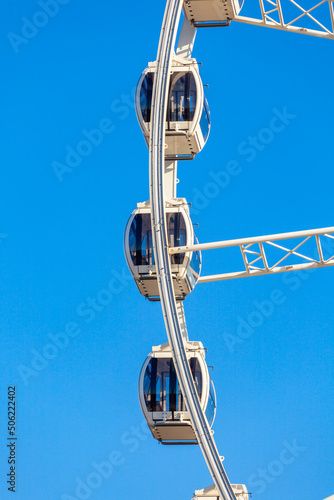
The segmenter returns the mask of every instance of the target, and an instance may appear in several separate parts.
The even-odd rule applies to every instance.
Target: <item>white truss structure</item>
[[[169,248],[169,254],[183,253],[187,251],[217,249],[221,248],[236,247],[240,249],[244,265],[244,269],[240,271],[207,276],[200,277],[198,281],[200,283],[232,279],[264,275],[272,274],[316,268],[334,266],[334,227],[320,229],[287,233],[243,239],[232,240],[188,246]],[[281,254],[277,261],[270,253],[273,248],[278,249]],[[297,262],[286,264],[286,260],[293,256]],[[299,238],[302,240],[294,243],[291,240]],[[331,253],[330,257],[325,256],[329,249]],[[286,243],[281,240],[289,240]]]
[[[334,0],[307,0],[299,0],[299,4],[294,0],[255,0],[255,3],[260,5],[259,18],[248,17],[244,16],[237,16],[232,20],[244,23],[268,27],[276,29],[295,32],[325,38],[334,39]]]

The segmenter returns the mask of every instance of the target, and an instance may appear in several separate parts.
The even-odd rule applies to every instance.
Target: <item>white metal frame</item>
[[[214,485],[210,486],[200,490],[196,490],[194,494],[193,500],[198,500],[202,499],[211,500],[220,500],[217,496],[217,491]],[[238,500],[249,500],[248,492],[246,486],[242,484],[231,484],[232,488],[237,499]]]
[[[295,32],[308,35],[325,38],[334,39],[334,5],[333,0],[314,0],[313,6],[307,9],[303,7],[303,0],[284,0],[257,0],[261,11],[261,18],[259,19],[237,15],[233,20],[240,22],[287,31]],[[328,5],[328,20],[330,28],[324,25],[317,16],[317,9],[324,5]],[[288,15],[287,8],[293,5],[299,13],[297,16],[287,20]],[[305,19],[312,21],[317,29],[306,28],[298,24]]]
[[[192,426],[211,475],[214,481],[219,500],[236,500],[236,496],[226,474],[209,425],[205,415],[202,410],[187,359],[186,341],[188,337],[184,317],[183,305],[175,299],[170,258],[170,254],[185,251],[180,248],[168,249],[168,240],[166,232],[165,215],[166,206],[165,201],[166,193],[173,192],[176,197],[176,184],[172,185],[170,179],[176,179],[177,162],[165,162],[166,118],[169,86],[177,31],[183,0],[167,0],[164,18],[159,43],[153,89],[151,123],[149,141],[149,174],[153,245],[161,303],[169,344],[171,346],[176,372],[191,420]],[[332,237],[329,231],[322,233],[317,230],[312,232],[294,233],[284,235],[286,239],[305,235],[305,243],[311,236],[315,236],[318,250],[318,259],[314,257],[302,256],[298,250],[303,243],[291,249],[278,245],[276,241],[284,239],[281,235],[188,246],[187,251],[214,248],[221,248],[238,245],[242,252],[245,268],[237,277],[245,275],[267,274],[299,269],[300,264],[293,266],[279,266],[286,257],[271,267],[268,266],[264,245],[276,245],[289,256],[293,255],[305,258],[308,267],[322,267],[334,265],[334,259],[324,260],[319,236]],[[334,22],[333,0],[323,0],[307,11],[293,0],[287,0],[302,11],[300,16],[288,22],[284,21],[284,15],[281,0],[258,0],[261,8],[262,19],[253,19],[240,16],[234,17],[236,21],[329,38],[333,38]],[[312,12],[326,2],[330,10],[331,30],[318,23],[320,30],[312,30],[297,26],[295,22],[304,17],[313,18]],[[190,57],[196,31],[185,18],[185,27],[182,31],[178,51],[183,56]],[[253,251],[251,245],[259,245],[260,251]],[[280,17],[278,22],[272,16],[276,11]],[[254,260],[248,260],[252,254]],[[165,179],[168,183],[165,189]]]
[[[184,0],[184,8],[185,14],[188,20],[198,27],[205,26],[216,26],[223,22],[228,23],[230,20],[235,18],[240,11],[244,0]]]
[[[334,250],[332,256],[328,258],[324,259],[324,245],[321,238],[334,241],[334,227],[320,229],[287,233],[265,236],[232,240],[181,247],[169,248],[169,255],[188,251],[216,249],[232,247],[239,247],[241,252],[245,268],[244,270],[230,273],[219,274],[210,276],[201,276],[198,281],[200,283],[223,280],[295,271],[313,268],[320,268],[334,266]],[[280,249],[283,255],[279,260],[269,265],[270,248],[274,247]],[[304,244],[313,239],[314,241],[314,253],[307,252],[301,253],[301,248],[307,246]],[[293,255],[303,261],[301,263],[282,265],[286,259]],[[292,247],[288,248],[285,243],[279,244],[282,240],[288,240]],[[302,242],[294,243],[289,241],[297,238],[302,238]]]

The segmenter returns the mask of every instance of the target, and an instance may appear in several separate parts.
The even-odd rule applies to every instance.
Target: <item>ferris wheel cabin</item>
[[[209,27],[211,23],[228,22],[234,19],[240,12],[243,6],[244,0],[226,0],[223,2],[220,0],[186,0],[184,3],[184,11],[188,20],[198,27],[206,24],[207,22]],[[200,22],[199,26],[196,24]]]
[[[210,114],[201,79],[199,74],[198,65],[195,59],[184,59],[174,55],[171,72],[166,123],[165,148],[165,158],[171,160],[192,159],[205,146],[210,130]],[[136,114],[147,144],[149,144],[154,77],[156,72],[156,63],[149,63],[149,67],[145,69],[138,83],[136,93]]]
[[[159,300],[159,291],[153,249],[151,221],[151,210],[149,202],[139,203],[130,217],[125,230],[124,241],[124,249],[128,266],[133,276],[141,294],[151,300]],[[191,245],[197,242],[190,216],[188,204],[184,198],[175,198],[166,203],[166,218],[168,238],[169,247]],[[170,255],[171,269],[176,300],[183,300],[194,288],[199,278],[201,267],[201,255],[199,251]]]
[[[197,439],[191,424],[190,417],[185,404],[176,375],[171,349],[168,343],[154,348],[144,363],[139,377],[139,398],[142,411],[154,438],[164,444],[197,444]],[[205,413],[211,428],[215,417],[216,407],[216,398],[215,391],[205,360],[205,352],[201,342],[186,342],[186,349],[187,357],[203,412]]]

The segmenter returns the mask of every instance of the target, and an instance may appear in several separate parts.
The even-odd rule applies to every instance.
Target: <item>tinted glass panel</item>
[[[152,96],[153,88],[153,77],[154,77],[153,73],[148,73],[144,78],[141,88],[140,95],[140,105],[143,118],[145,122],[149,122],[151,115]]]
[[[152,248],[152,236],[150,214],[137,214],[134,218],[130,228],[129,241],[129,248],[132,261],[135,266],[146,265],[150,265],[154,264],[154,258]]]
[[[201,253],[200,251],[196,251],[192,253],[192,258],[190,263],[191,271],[196,281],[197,281],[200,274],[201,266]],[[194,235],[194,243],[198,245],[198,241],[196,235]]]
[[[167,214],[168,241],[171,247],[178,246],[186,246],[186,231],[185,222],[182,214],[178,212],[176,213],[171,213]],[[184,253],[178,254],[171,255],[171,264],[182,264],[184,259],[185,254]]]
[[[176,121],[182,122],[187,121],[192,121],[195,113],[197,96],[195,79],[191,72],[174,72],[171,76],[169,95],[169,105],[167,113],[167,121],[175,122]],[[140,109],[145,123],[150,122],[152,101],[153,85],[154,73],[147,73],[143,80],[140,92]]]
[[[147,367],[144,378],[144,397],[146,405],[148,411],[184,411],[186,410],[184,401],[175,372],[174,363],[171,358],[152,358]],[[190,366],[200,399],[202,394],[202,375],[197,358],[191,358],[190,362]]]
[[[148,265],[154,265],[154,260],[152,239],[151,220],[150,214],[136,214],[130,227],[129,238],[129,248],[132,261],[135,266]],[[177,212],[175,213],[166,213],[167,222],[168,240],[170,246],[181,246],[186,245],[186,231],[185,222],[182,214]],[[184,254],[176,254],[171,256],[171,264],[182,264],[184,259]]]
[[[210,113],[208,105],[206,98],[204,98],[204,102],[203,109],[200,121],[200,125],[204,140],[205,143],[207,139],[209,134],[210,126]]]
[[[207,407],[205,412],[209,425],[212,426],[215,417],[216,407],[216,401],[215,390],[210,376],[210,389]]]
[[[196,105],[196,96],[197,96],[195,79],[191,72],[175,72],[171,77],[168,115],[167,120],[174,122],[192,121],[194,117]]]
[[[202,396],[202,373],[201,371],[199,362],[197,358],[191,358],[190,361],[190,366],[195,384],[198,394],[199,398],[203,397]]]

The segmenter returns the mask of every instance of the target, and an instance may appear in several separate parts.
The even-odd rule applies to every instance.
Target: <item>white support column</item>
[[[197,31],[193,24],[184,17],[183,23],[178,43],[176,54],[184,58],[190,58],[191,56]]]
[[[177,182],[177,161],[171,161],[165,160],[164,179],[164,190],[165,198],[167,199],[176,198],[177,196],[177,188],[176,190]]]
[[[185,341],[188,341],[188,334],[187,329],[185,316],[184,311],[183,302],[181,301],[179,301],[176,303],[178,315],[180,327],[181,329],[182,335]]]

